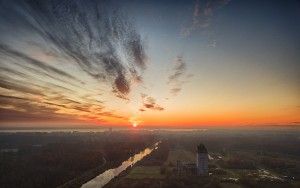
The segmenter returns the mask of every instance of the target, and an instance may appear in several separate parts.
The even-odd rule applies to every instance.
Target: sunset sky
[[[208,126],[300,125],[300,2],[296,0],[276,1],[207,0],[191,1],[146,1],[142,0],[112,1],[83,0],[79,1],[63,0],[28,0],[0,1],[0,127],[25,126],[75,126],[103,125],[126,126],[130,125],[149,126],[177,126],[181,127]]]

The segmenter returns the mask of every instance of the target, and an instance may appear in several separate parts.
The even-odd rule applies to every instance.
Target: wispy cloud
[[[126,96],[130,91],[131,79],[136,76],[141,77],[141,73],[146,67],[146,61],[147,57],[145,51],[144,43],[130,19],[117,8],[114,8],[114,4],[104,1],[88,0],[90,1],[63,1],[59,2],[52,0],[39,1],[41,2],[25,1],[27,2],[19,1],[7,3],[5,12],[3,15],[7,25],[9,20],[18,20],[18,24],[24,29],[37,35],[45,41],[49,47],[40,49],[51,49],[46,53],[62,57],[77,64],[82,70],[95,79],[101,82],[107,82],[111,84],[113,90],[117,91],[118,95],[122,95]],[[32,60],[20,52],[16,50],[9,53],[22,58],[26,58],[27,61],[32,62]],[[47,66],[42,68],[61,74],[64,74],[58,70]],[[36,66],[44,66],[37,62]],[[9,11],[14,12],[14,14],[7,12]]]
[[[37,95],[42,96],[43,94],[42,92],[34,88],[25,86],[21,84],[15,83],[15,81],[7,81],[7,78],[1,77],[0,78],[1,78],[0,83],[0,88],[4,88],[10,90],[12,90],[23,93]]]
[[[177,95],[182,89],[183,84],[188,81],[186,80],[194,75],[190,74],[187,74],[187,66],[182,56],[177,56],[177,57],[174,62],[174,67],[173,67],[171,75],[168,77],[168,81],[167,84],[171,87],[170,89],[170,93],[174,95]]]
[[[24,120],[31,121],[47,121],[72,120],[89,120],[88,117],[99,122],[103,122],[106,117],[122,119],[123,117],[112,112],[113,111],[108,111],[101,101],[100,102],[95,100],[91,101],[85,100],[77,101],[70,99],[63,95],[59,94],[53,97],[49,96],[49,94],[45,93],[42,98],[37,99],[36,96],[32,96],[24,95],[24,97],[14,96],[9,95],[6,91],[6,95],[0,95],[0,102],[1,104],[0,109],[2,112],[3,118],[1,118],[1,122],[7,122],[12,121],[16,122]],[[24,93],[18,93],[18,95],[22,95]]]
[[[25,120],[30,121],[52,121],[69,120],[67,121],[76,120],[91,120],[99,122],[105,121],[105,117],[122,119],[125,118],[116,114],[105,106],[103,101],[94,98],[100,95],[97,93],[89,93],[89,96],[82,96],[78,93],[83,92],[79,90],[74,90],[57,84],[49,82],[47,81],[33,78],[34,74],[27,74],[5,67],[0,67],[1,72],[0,77],[0,93],[1,91],[0,100],[1,122],[7,122],[12,121],[16,122],[20,121],[21,122]],[[50,72],[54,69],[41,69],[43,70],[47,70],[53,75],[57,77],[67,78],[71,78],[71,81],[78,80],[59,71]],[[7,57],[13,58],[18,57],[11,54]],[[21,58],[17,61],[29,63]],[[1,66],[7,66],[8,62],[1,64]],[[3,54],[0,51],[0,58]]]
[[[115,2],[93,0],[63,1],[50,0],[38,1],[30,1],[16,0],[0,4],[0,83],[1,101],[0,108],[2,121],[21,121],[27,118],[31,120],[64,119],[68,120],[73,119],[88,120],[103,122],[108,118],[126,119],[101,99],[103,89],[106,94],[129,100],[128,96],[132,89],[132,83],[141,83],[143,79],[143,73],[147,66],[147,57],[144,41],[136,29],[134,24]]]
[[[32,66],[40,69],[41,70],[53,75],[54,74],[59,77],[66,77],[66,78],[75,80],[80,82],[78,79],[71,75],[57,68],[51,66],[43,62],[30,57],[27,55],[23,53],[12,49],[8,46],[0,44],[0,56],[4,56],[15,59],[18,61],[21,60],[25,61],[26,63],[32,65]],[[22,64],[19,65],[23,66]]]
[[[208,45],[208,47],[215,48],[217,45],[217,41],[215,40],[214,40],[210,41],[210,43]]]
[[[142,105],[143,105],[141,109],[140,107],[140,111],[142,112],[147,110],[146,109],[156,110],[158,111],[162,111],[166,108],[164,108],[158,104],[157,104],[155,99],[152,97],[145,94],[141,94],[142,101]]]
[[[217,9],[222,7],[230,2],[230,0],[205,0],[199,1],[201,0],[196,0],[195,3],[193,11],[192,18],[190,22],[187,26],[183,27],[181,31],[181,35],[185,37],[189,36],[194,32],[198,30],[204,29],[209,27],[211,24],[212,17]]]

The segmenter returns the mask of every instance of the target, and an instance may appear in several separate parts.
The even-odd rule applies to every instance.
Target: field
[[[166,162],[166,164],[171,164],[169,163],[176,165],[176,163],[178,160],[188,162],[195,162],[196,157],[196,153],[193,153],[193,152],[182,149],[174,149],[169,152],[168,158]]]
[[[133,168],[126,177],[126,178],[131,179],[144,179],[148,178],[153,179],[162,179],[166,177],[164,175],[160,173],[161,167],[159,166],[138,166],[134,168]]]
[[[127,187],[125,188],[141,187],[164,188],[172,187],[173,188],[197,187],[234,188],[283,188],[288,187],[295,188],[300,186],[300,172],[299,149],[296,145],[299,141],[298,132],[266,132],[250,131],[246,133],[237,131],[233,132],[219,130],[221,131],[196,132],[166,133],[160,135],[164,145],[157,151],[153,153],[132,168],[128,170],[124,176],[117,178],[106,186],[108,188]],[[196,146],[200,143],[204,143],[208,150],[210,158],[209,163],[209,176],[203,177],[187,174],[177,175],[176,170],[176,166],[177,160],[189,163],[196,163]]]

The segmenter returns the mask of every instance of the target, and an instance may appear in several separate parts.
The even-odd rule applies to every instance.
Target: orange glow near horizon
[[[273,110],[272,114],[265,110],[261,110],[251,109],[253,110],[227,111],[214,111],[210,113],[202,111],[173,111],[171,112],[167,110],[160,112],[153,112],[137,113],[127,118],[122,118],[106,117],[105,121],[101,120],[101,116],[91,116],[87,113],[77,114],[78,120],[74,119],[72,121],[68,120],[46,121],[37,121],[17,122],[6,122],[2,124],[5,125],[25,126],[23,125],[33,126],[42,124],[46,126],[62,126],[60,125],[69,126],[88,126],[92,125],[107,126],[130,126],[135,127],[139,126],[146,127],[156,126],[160,127],[171,127],[176,126],[184,128],[184,127],[219,126],[231,127],[234,126],[254,126],[277,125],[288,125],[299,126],[299,121],[300,113],[298,109],[293,110],[277,111]]]

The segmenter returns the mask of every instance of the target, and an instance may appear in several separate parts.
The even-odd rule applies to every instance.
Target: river
[[[81,186],[81,188],[100,188],[102,187],[111,181],[113,178],[118,176],[118,175],[129,167],[134,165],[134,164],[142,159],[153,151],[158,148],[158,147],[161,142],[156,142],[153,147],[149,147],[140,152],[141,153],[136,154],[125,161],[119,166],[115,168],[106,170],[106,171],[89,181]]]

